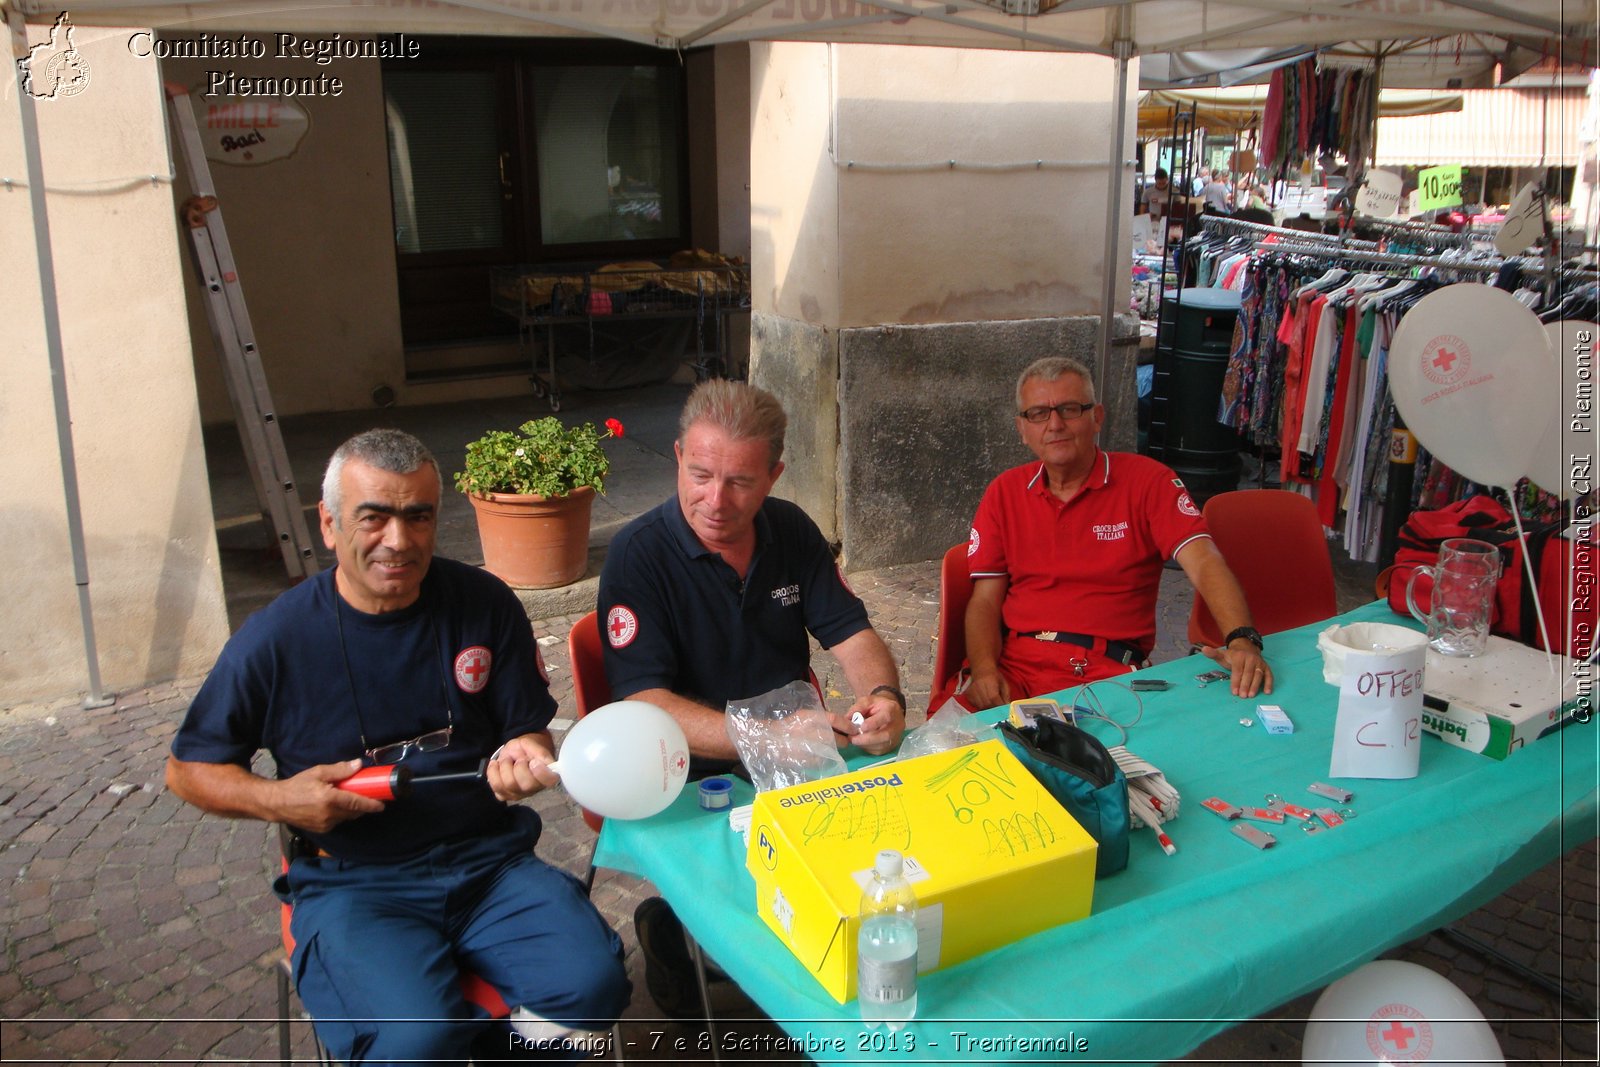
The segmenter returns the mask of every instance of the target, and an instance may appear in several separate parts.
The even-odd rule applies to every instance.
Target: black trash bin
[[[1182,478],[1197,503],[1238,487],[1241,469],[1238,433],[1216,420],[1235,325],[1240,309],[1240,293],[1211,287],[1164,291],[1159,321],[1149,436],[1150,454],[1166,463]]]

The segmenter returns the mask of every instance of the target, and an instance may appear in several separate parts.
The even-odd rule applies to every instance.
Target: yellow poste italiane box
[[[856,953],[861,895],[879,849],[900,850],[918,898],[919,972],[959,962],[1045,929],[1087,917],[1091,908],[1097,844],[997,738],[969,746],[756,795],[748,835],[747,867],[755,877],[760,916],[835,999],[843,1003],[856,995]]]

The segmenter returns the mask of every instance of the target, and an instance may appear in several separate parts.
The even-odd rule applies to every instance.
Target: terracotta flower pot
[[[567,495],[556,497],[502,493],[467,494],[475,510],[486,569],[513,586],[527,588],[551,588],[570,584],[585,575],[594,489],[582,486]]]

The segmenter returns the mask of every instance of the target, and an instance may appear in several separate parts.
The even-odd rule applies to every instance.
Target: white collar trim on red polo
[[[1038,468],[1027,484],[1026,488],[1031,490],[1037,487],[1041,480],[1045,478],[1045,464],[1040,460]],[[1103,476],[1100,485],[1108,484],[1110,471],[1110,453],[1103,450],[1099,450],[1103,460]]]

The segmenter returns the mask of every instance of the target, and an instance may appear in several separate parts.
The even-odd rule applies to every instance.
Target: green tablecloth
[[[1135,831],[1128,870],[1096,883],[1092,916],[920,978],[918,1019],[886,1050],[882,1031],[864,1031],[854,1002],[835,1003],[755,914],[754,882],[744,868],[744,844],[722,816],[700,810],[691,786],[670,809],[647,821],[605,823],[595,862],[653,880],[707,951],[796,1042],[825,1043],[814,1059],[1074,1059],[1085,1062],[1165,1060],[1181,1056],[1235,1022],[1253,1018],[1477,907],[1597,831],[1597,733],[1594,724],[1573,724],[1500,762],[1424,737],[1419,777],[1406,780],[1343,779],[1358,817],[1335,829],[1309,836],[1292,823],[1277,830],[1278,846],[1260,852],[1229,833],[1229,824],[1198,805],[1213,794],[1238,805],[1260,804],[1269,791],[1310,807],[1322,804],[1305,786],[1328,778],[1337,689],[1323,681],[1315,636],[1326,623],[1270,636],[1265,649],[1278,678],[1272,697],[1295,721],[1295,734],[1281,737],[1238,724],[1259,701],[1234,698],[1222,681],[1200,689],[1193,677],[1212,664],[1198,656],[1149,668],[1141,676],[1170,679],[1174,689],[1144,695],[1143,719],[1129,731],[1128,747],[1163,770],[1182,795],[1181,817],[1166,826],[1179,852],[1165,856],[1148,830]],[[1118,687],[1103,687],[1107,711],[1123,722],[1135,715],[1133,696]],[[1383,603],[1355,610],[1337,621],[1398,621]],[[740,782],[733,803],[749,803],[752,791]],[[1111,730],[1095,727],[1102,739],[1115,745]]]

